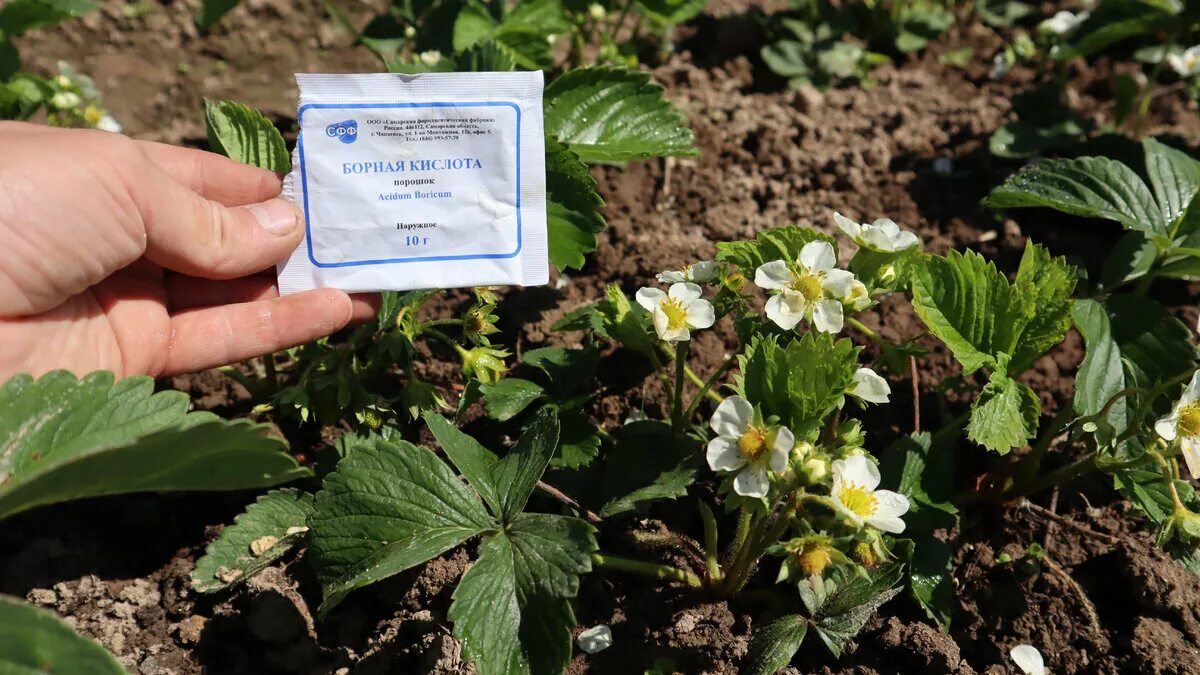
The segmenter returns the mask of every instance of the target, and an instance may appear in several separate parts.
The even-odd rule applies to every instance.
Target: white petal
[[[879,251],[886,252],[890,252],[894,251],[894,245],[890,236],[884,231],[875,227],[868,227],[864,229],[862,238],[867,247]]]
[[[678,300],[684,307],[692,302],[701,298],[703,294],[701,287],[693,283],[686,282],[673,284],[669,290],[669,297]]]
[[[877,503],[875,510],[871,517],[887,518],[904,516],[910,509],[910,502],[906,496],[889,490],[876,490],[874,493]]]
[[[1161,438],[1169,442],[1175,440],[1177,432],[1180,406],[1177,405],[1174,409],[1171,414],[1158,420],[1155,424],[1155,430]]]
[[[635,297],[638,304],[648,311],[654,311],[657,306],[667,298],[667,294],[660,290],[655,288],[643,287],[637,291]]]
[[[860,224],[835,211],[833,217],[836,225],[845,235],[857,243],[861,235],[862,227]]]
[[[737,440],[725,437],[717,437],[708,443],[706,451],[706,459],[712,471],[731,471],[739,469],[746,464],[746,459],[739,449]]]
[[[920,240],[914,232],[902,231],[893,238],[894,250],[899,251],[904,250],[920,244]]]
[[[656,275],[656,279],[661,283],[679,283],[687,280],[683,272],[675,270],[670,270],[668,271],[663,271]]]
[[[755,273],[755,284],[761,288],[774,290],[784,288],[792,279],[792,274],[786,262],[782,260],[776,260],[765,264],[758,267]]]
[[[754,412],[752,404],[742,396],[728,396],[719,404],[710,421],[710,426],[719,436],[734,439],[739,439],[753,418]]]
[[[878,218],[871,224],[871,228],[881,231],[887,236],[889,240],[893,240],[901,231],[899,226],[892,220],[888,218]]]
[[[873,491],[878,485],[881,479],[879,471],[875,464],[862,455],[852,455],[841,460],[835,461],[833,468],[835,475],[839,475],[842,481],[855,483],[859,487],[868,491]]]
[[[1184,58],[1182,55],[1174,54],[1168,54],[1166,58],[1168,63],[1176,73],[1182,76],[1186,76],[1188,73],[1188,69]]]
[[[609,626],[601,624],[584,631],[577,637],[576,641],[581,650],[589,654],[594,654],[608,648],[612,645],[613,639],[612,633]]]
[[[689,270],[691,281],[702,283],[710,281],[716,277],[718,272],[718,266],[716,262],[712,261],[700,261],[693,264]]]
[[[1186,404],[1194,402],[1200,399],[1200,371],[1196,371],[1189,383],[1183,392],[1179,402],[1182,404]]]
[[[652,313],[652,322],[656,332],[660,339],[665,340],[669,340],[669,335],[675,332],[669,329],[670,320],[664,311],[662,311],[661,306],[656,306]]]
[[[832,269],[827,272],[824,279],[821,284],[822,288],[835,297],[839,298],[843,298],[848,295],[853,287],[856,280],[854,274],[846,270],[838,269]]]
[[[737,494],[744,496],[758,498],[766,496],[770,484],[766,466],[760,463],[746,465],[736,476],[734,482],[734,489]]]
[[[701,329],[711,327],[715,321],[715,310],[712,304],[706,300],[696,300],[687,306],[686,322],[693,328]]]
[[[879,404],[888,403],[890,394],[890,386],[887,381],[872,370],[864,367],[859,369],[855,372],[849,393],[867,402]]]
[[[833,247],[827,241],[813,241],[802,247],[799,256],[800,263],[808,270],[812,272],[825,272],[833,268],[836,263],[836,258]]]
[[[769,459],[769,463],[772,471],[780,473],[785,470],[792,449],[795,444],[794,436],[790,430],[785,427],[780,427],[776,432],[772,445]]]
[[[838,300],[824,299],[816,302],[813,314],[813,325],[820,331],[833,334],[840,332],[844,324],[842,304]]]
[[[686,325],[675,329],[666,329],[660,333],[660,337],[665,341],[673,343],[690,340],[690,331]]]
[[[1183,438],[1181,441],[1181,447],[1184,460],[1190,475],[1194,478],[1200,478],[1200,440],[1193,438]]]
[[[773,296],[766,301],[765,310],[767,318],[784,330],[792,330],[804,316],[805,301],[800,294],[784,291],[783,293]]]
[[[1040,653],[1034,646],[1023,644],[1013,647],[1010,651],[1010,656],[1020,669],[1027,675],[1045,675],[1044,659]]]

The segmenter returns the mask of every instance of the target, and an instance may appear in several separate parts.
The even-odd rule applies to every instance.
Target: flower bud
[[[404,28],[404,37],[411,40],[416,37],[417,33],[415,27],[410,25]]]
[[[820,483],[825,479],[829,472],[829,467],[827,459],[817,457],[808,458],[796,473],[803,479],[804,484],[808,485],[812,485]]]
[[[464,374],[475,379],[484,384],[495,384],[508,369],[504,362],[505,358],[510,355],[507,351],[485,346],[477,346],[470,350],[458,347],[459,354],[462,361],[462,367]]]
[[[726,288],[735,293],[741,293],[746,285],[747,280],[745,276],[738,272],[730,272],[722,281],[722,282]]]
[[[63,110],[75,109],[82,104],[82,100],[79,95],[72,92],[60,92],[53,95],[50,100],[50,105],[56,109]]]
[[[603,20],[607,14],[606,10],[603,5],[596,3],[592,3],[588,8],[588,13],[591,18],[597,21]]]
[[[873,546],[867,542],[863,541],[856,543],[852,551],[852,558],[867,568],[873,567],[877,564],[879,559]]]

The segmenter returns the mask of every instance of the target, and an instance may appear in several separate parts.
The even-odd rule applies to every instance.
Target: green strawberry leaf
[[[596,235],[607,227],[601,212],[604,202],[596,191],[596,182],[577,153],[550,135],[545,138],[546,161],[547,227],[550,260],[560,272],[569,268],[580,269],[585,263],[587,254],[595,250],[597,246]]]
[[[916,268],[913,283],[913,307],[930,331],[945,343],[962,366],[965,374],[970,374],[985,366],[995,368],[998,364],[1000,354],[1012,355],[1022,332],[1034,317],[1035,309],[992,263],[973,251],[962,253],[952,250],[945,257],[927,256]]]
[[[559,446],[551,462],[551,467],[560,468],[577,469],[588,465],[598,457],[602,441],[599,429],[582,413],[576,410],[570,410],[557,406],[549,406],[557,410],[561,427]]]
[[[63,620],[51,612],[23,602],[15,598],[0,595],[0,672],[16,675],[32,675],[44,673],[103,675],[125,675],[126,671],[108,651],[95,641],[78,634]]]
[[[189,396],[177,391],[154,392],[154,381],[148,377],[130,377],[117,382],[111,372],[95,372],[79,380],[66,371],[53,371],[36,380],[21,374],[0,386],[0,519],[36,506],[89,497],[152,491],[226,490],[268,487],[311,474],[287,454],[284,441],[266,435],[270,427],[243,420],[227,422],[208,412],[188,412]]]
[[[1040,414],[1040,402],[1036,394],[1027,386],[1009,377],[1004,372],[994,371],[989,381],[972,404],[971,415],[966,431],[969,439],[1001,454],[1006,454],[1014,448],[1023,447],[1037,432]]]
[[[209,593],[229,588],[254,576],[307,538],[307,521],[313,510],[313,495],[289,488],[272,491],[260,497],[235,519],[233,524],[224,528],[218,538],[207,546],[204,554],[197,562],[191,577],[193,590],[203,593]]]
[[[1074,215],[1112,220],[1122,224],[1126,229],[1142,231],[1152,235],[1168,235],[1168,225],[1148,186],[1133,170],[1121,162],[1103,157],[1082,157],[1074,159],[1043,160],[1025,166],[990,193],[983,203],[990,208],[1047,207]]]
[[[203,32],[207,32],[224,16],[235,8],[240,4],[240,0],[203,0],[200,11],[196,18],[197,27]]]
[[[835,587],[825,595],[823,602],[813,610],[813,627],[835,658],[840,657],[846,643],[856,635],[878,608],[897,595],[903,589],[899,585],[904,569],[903,563],[893,563],[867,573],[865,577],[856,575],[850,577],[840,584],[827,581],[826,585]]]
[[[1161,211],[1162,217],[1170,236],[1174,236],[1183,221],[1200,190],[1200,162],[1185,153],[1163,144],[1150,137],[1143,140],[1146,169]]]
[[[580,575],[591,571],[591,554],[598,549],[592,527],[580,519],[543,514],[520,514],[506,531],[496,533],[484,543],[479,558],[463,577],[455,591],[448,616],[454,624],[454,635],[462,641],[464,658],[473,662],[479,675],[527,675],[563,672],[571,655],[570,632],[575,619],[566,599],[577,595]]]
[[[1009,366],[1010,372],[1022,373],[1051,348],[1060,343],[1071,326],[1072,294],[1076,285],[1076,277],[1074,269],[1066,263],[1064,258],[1054,258],[1041,246],[1028,241],[1015,280],[1015,284],[1026,306],[1031,306],[1033,315],[1021,332]]]
[[[325,596],[319,610],[323,616],[350,592],[427,561],[481,533],[496,527],[476,494],[455,476],[454,472],[428,448],[378,439],[373,446],[359,446],[328,475],[314,501],[315,514],[309,519],[312,558]]]
[[[291,160],[282,136],[276,127],[258,111],[244,104],[231,101],[215,102],[205,99],[206,125],[209,145],[212,150],[239,162],[279,173],[288,173],[291,169]]]
[[[698,154],[691,130],[685,126],[683,117],[664,96],[662,87],[651,82],[649,73],[601,66],[568,70],[545,88],[545,131],[566,144],[585,161],[623,161],[662,156],[689,156]]]
[[[502,523],[512,523],[523,510],[529,498],[553,457],[558,444],[560,429],[559,421],[555,410],[543,407],[534,417],[521,436],[505,457],[494,465],[491,474],[502,504],[497,514]]]
[[[91,0],[9,0],[0,7],[0,32],[8,38],[13,38],[35,29],[46,28],[83,15],[95,9],[98,5]]]
[[[572,391],[589,389],[599,367],[599,353],[593,348],[570,349],[551,347],[531,350],[524,353],[522,362],[544,372],[549,379],[549,390],[561,403]]]
[[[799,439],[815,431],[828,414],[842,405],[846,391],[851,385],[858,366],[857,358],[860,350],[848,339],[835,340],[830,334],[810,332],[781,346],[773,334],[755,338],[745,352],[738,357],[740,374],[735,378],[735,389],[748,400],[761,406],[765,416],[776,415]]]
[[[807,618],[797,613],[781,617],[754,631],[742,669],[748,675],[773,675],[789,664],[801,645],[807,633],[809,623]]]
[[[786,226],[758,232],[753,240],[717,243],[717,260],[735,265],[748,280],[752,281],[759,266],[776,260],[797,261],[802,247],[813,241],[824,241],[832,245],[836,254],[838,249],[837,242],[831,237],[807,227],[797,226]]]
[[[507,377],[494,384],[481,384],[480,390],[484,397],[484,408],[488,416],[499,421],[507,421],[519,414],[535,401],[544,395],[545,391],[542,386],[530,381],[513,377]]]

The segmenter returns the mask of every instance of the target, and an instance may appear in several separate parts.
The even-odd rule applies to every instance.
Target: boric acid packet
[[[324,286],[355,291],[401,290],[498,285],[538,285],[548,280],[541,71],[499,73],[359,74],[298,74],[300,133],[283,192],[306,213],[306,239],[277,271],[282,295]]]

